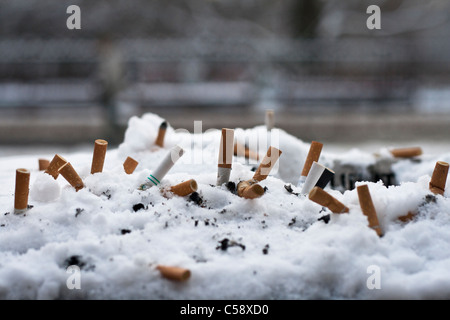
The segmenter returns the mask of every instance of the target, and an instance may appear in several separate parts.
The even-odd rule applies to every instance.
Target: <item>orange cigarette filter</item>
[[[399,148],[390,150],[391,153],[394,157],[399,158],[410,158],[422,155],[422,149],[419,147],[412,147],[408,148]]]
[[[96,140],[95,140],[91,170],[91,174],[102,172],[103,169],[106,152],[108,146],[108,142],[106,140],[98,139]]]
[[[132,174],[136,168],[139,163],[134,159],[131,157],[127,157],[123,164],[124,170],[127,174]]]
[[[50,163],[51,162],[47,159],[38,159],[39,169],[39,171],[43,171],[47,169]]]
[[[197,182],[193,179],[186,181],[171,187],[169,190],[175,194],[179,196],[186,196],[196,191],[197,191],[198,187]]]
[[[309,175],[308,174],[313,163],[314,162],[319,162],[319,160],[323,145],[322,143],[316,141],[312,141],[307,157],[305,161],[301,176],[305,177]]]
[[[262,188],[259,184],[258,185],[256,180],[251,180],[247,181],[242,181],[238,183],[237,188],[237,192],[239,196],[248,199],[253,199],[261,197],[264,193],[264,188]]]
[[[162,276],[170,280],[177,281],[185,281],[189,279],[191,275],[191,274],[190,270],[178,267],[161,265],[157,265],[159,266],[155,267],[159,270]]]
[[[417,213],[409,211],[407,211],[409,212],[405,215],[398,217],[398,221],[399,220],[402,222],[408,222],[413,220]]]
[[[282,153],[283,152],[276,148],[271,146],[268,150],[265,157],[264,158],[261,162],[253,177],[254,180],[261,181],[265,179],[266,179],[273,167],[276,163],[278,159],[281,155]]]
[[[218,167],[229,168],[233,167],[232,166],[232,159],[233,155],[231,151],[233,147],[234,135],[234,131],[233,129],[223,128],[221,134],[221,140],[219,152]]]
[[[357,190],[360,206],[364,215],[368,216],[369,227],[375,230],[379,236],[382,236],[382,231],[380,227],[378,219],[374,205],[369,190],[368,185],[362,185],[357,187]]]
[[[57,154],[56,154],[49,164],[46,170],[45,169],[45,173],[50,174],[56,180],[59,174],[59,169],[68,162],[68,161],[61,156]]]
[[[165,120],[160,126],[159,128],[157,137],[155,141],[155,144],[161,147],[165,146],[164,145],[164,141],[165,135],[167,128],[167,123]]]
[[[313,201],[323,206],[328,208],[331,212],[338,214],[343,213],[347,213],[349,212],[349,208],[327,192],[322,189],[323,188],[318,187],[314,187],[309,193],[308,198]]]
[[[429,189],[435,194],[437,194],[444,195],[446,182],[449,169],[449,165],[447,162],[439,161],[437,161],[429,184]]]
[[[257,161],[259,160],[259,156],[257,152],[251,150],[247,147],[237,142],[235,142],[234,147],[234,155],[237,156],[243,156],[247,159],[252,159]]]
[[[20,168],[16,170],[15,193],[15,198],[14,207],[18,214],[26,210],[28,206],[29,187],[30,177],[30,171],[24,168]]]
[[[82,189],[84,186],[84,184],[82,180],[71,164],[68,161],[66,164],[62,166],[59,170],[59,172],[70,184],[72,186],[78,191]]]

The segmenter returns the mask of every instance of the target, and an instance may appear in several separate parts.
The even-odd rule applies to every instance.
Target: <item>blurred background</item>
[[[111,0],[0,0],[0,142],[2,153],[52,145],[71,147],[91,143],[98,138],[107,139],[113,146],[122,142],[128,119],[150,111],[166,118],[173,127],[193,130],[194,120],[203,120],[203,128],[241,127],[246,128],[264,124],[265,109],[274,109],[276,126],[306,141],[316,140],[350,146],[370,143],[416,145],[423,142],[446,147],[450,129],[450,0],[345,0],[129,0],[125,1]],[[66,26],[68,5],[78,5],[81,10],[81,30],[69,30]],[[366,25],[368,5],[378,5],[381,10],[381,30],[369,30]]]

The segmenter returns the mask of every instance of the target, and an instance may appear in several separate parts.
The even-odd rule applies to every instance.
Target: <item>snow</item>
[[[450,298],[450,203],[448,190],[441,196],[430,197],[428,185],[436,160],[450,161],[450,153],[422,155],[420,163],[402,159],[392,167],[400,184],[396,186],[385,186],[380,182],[359,182],[355,185],[368,184],[384,236],[380,238],[368,225],[368,221],[361,211],[356,190],[341,192],[328,186],[325,190],[351,209],[349,214],[333,214],[307,198],[289,193],[284,187],[290,183],[294,192],[301,191],[296,185],[310,144],[276,128],[269,135],[271,144],[283,152],[271,175],[259,184],[268,189],[261,198],[251,200],[238,197],[224,186],[216,186],[218,149],[220,142],[220,130],[191,133],[168,126],[163,149],[154,145],[160,123],[165,120],[154,114],[146,114],[141,117],[130,118],[124,141],[118,148],[107,151],[103,172],[90,175],[92,152],[61,153],[82,177],[86,187],[76,192],[61,175],[55,180],[37,169],[38,158],[52,158],[55,154],[43,154],[2,157],[0,164],[0,299],[401,299]],[[143,191],[138,188],[174,145],[180,145],[186,152],[162,180],[160,185]],[[33,206],[25,215],[14,215],[15,170],[22,167],[31,171],[29,204]],[[338,154],[329,152],[325,143],[320,160],[323,165],[331,166],[335,158],[345,163],[369,165],[375,161],[375,155],[356,149]],[[268,148],[267,131],[264,125],[249,129],[235,128],[235,137],[242,143],[248,142],[263,156]],[[201,204],[163,191],[168,187],[190,179],[197,180]],[[230,180],[236,183],[253,177],[252,169],[259,163],[234,156]],[[158,264],[183,267],[191,271],[192,277],[184,282],[174,282],[162,277],[156,268]],[[80,266],[81,289],[69,289],[67,267],[76,263]],[[129,175],[124,172],[122,164],[128,155],[140,162],[134,173]],[[380,288],[370,289],[367,284],[374,268],[380,271]],[[410,222],[398,221],[409,211],[417,211],[416,217]],[[229,247],[222,251],[223,239],[228,239]],[[386,149],[378,150],[379,155],[390,156]],[[320,218],[328,214],[331,218],[327,223]]]

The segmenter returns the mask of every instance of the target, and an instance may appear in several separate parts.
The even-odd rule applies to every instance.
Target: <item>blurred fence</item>
[[[62,139],[65,134],[49,132],[62,124],[66,133],[72,125],[74,132],[66,134],[67,141],[77,139],[76,131],[82,139],[83,134],[99,135],[98,128],[105,124],[110,126],[112,122],[123,127],[129,116],[147,111],[175,112],[181,117],[195,108],[203,108],[202,112],[236,114],[249,114],[258,105],[268,106],[275,105],[281,110],[296,112],[303,110],[311,111],[311,106],[346,108],[350,106],[370,102],[374,108],[386,104],[393,110],[392,105],[414,108],[414,101],[424,87],[450,87],[450,44],[439,38],[417,39],[397,38],[352,38],[336,40],[240,39],[131,39],[105,43],[94,39],[69,39],[31,40],[0,39],[0,99],[1,125],[0,136],[2,141],[26,139],[20,132],[20,126],[28,118],[27,129],[38,125],[38,140]],[[112,99],[115,104],[115,115],[108,112]],[[8,135],[14,128],[18,128],[15,136]]]

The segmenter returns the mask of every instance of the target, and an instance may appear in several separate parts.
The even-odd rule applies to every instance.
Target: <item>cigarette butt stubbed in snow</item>
[[[16,170],[15,190],[14,213],[16,214],[20,214],[26,211],[28,206],[29,187],[30,179],[30,171],[24,168],[20,168]]]
[[[253,177],[254,180],[259,181],[266,179],[272,169],[275,165],[278,159],[281,155],[282,153],[283,152],[276,148],[271,146],[268,150],[265,156],[261,162],[255,173]]]
[[[256,180],[249,180],[245,181],[242,181],[238,183],[237,188],[237,192],[239,196],[248,199],[253,199],[261,197],[264,193],[265,192],[263,187],[258,184]]]
[[[221,134],[221,138],[219,152],[218,164],[218,168],[217,185],[221,185],[228,182],[230,176],[232,165],[233,154],[234,140],[234,130],[232,129],[223,128]]]
[[[97,139],[96,141],[95,139],[94,147],[92,163],[91,168],[91,174],[102,172],[107,149],[108,145],[108,141],[101,139]]]
[[[444,195],[446,182],[449,169],[449,165],[447,162],[439,161],[437,161],[429,184],[429,189],[435,194],[437,194]]]
[[[59,170],[59,172],[70,184],[70,185],[74,187],[76,191],[77,191],[81,190],[84,186],[84,184],[82,180],[71,164],[72,163],[68,162],[62,166]]]
[[[243,145],[236,141],[235,140],[234,147],[234,155],[240,157],[245,157],[246,159],[250,159],[258,161],[259,160],[259,156],[257,152],[254,151],[249,149],[248,147]]]
[[[393,156],[397,158],[408,158],[415,157],[421,155],[422,155],[422,149],[419,147],[411,147],[407,148],[403,148],[391,149],[390,151]]]
[[[142,185],[141,185],[140,189],[143,190],[150,188],[150,187],[159,185],[164,177],[167,173],[184,153],[184,150],[178,146],[174,146],[166,155],[162,160],[157,168],[147,178],[148,182]]]
[[[323,189],[334,176],[334,171],[326,167],[315,161],[314,161],[312,165],[308,175],[302,187],[301,194],[305,195],[309,193],[313,187],[317,186]]]
[[[197,183],[193,178],[189,180],[181,183],[174,186],[170,187],[170,191],[179,196],[186,196],[196,191],[197,191],[198,187]]]
[[[314,187],[309,193],[308,198],[313,201],[323,206],[328,208],[331,212],[338,214],[343,213],[347,213],[349,212],[349,208],[327,192],[322,189],[323,188],[318,187]]]
[[[39,160],[38,158],[39,170],[39,171],[43,171],[47,169],[50,163],[50,162],[48,159],[44,159],[40,158]]]
[[[265,119],[265,124],[268,131],[272,130],[274,127],[274,122],[275,124],[274,117],[274,111],[272,110],[266,110]]]
[[[164,145],[164,140],[168,124],[165,120],[164,122],[162,122],[159,128],[157,136],[155,142],[155,144],[161,147],[165,146]]]
[[[56,180],[59,175],[59,169],[68,162],[68,161],[61,156],[57,154],[56,154],[50,163],[45,171],[45,173],[50,174]]]
[[[156,268],[159,270],[162,276],[170,280],[179,281],[185,281],[189,279],[191,275],[191,274],[190,270],[178,267],[170,266],[158,265]]]
[[[314,161],[318,163],[319,160],[323,145],[322,143],[316,141],[312,141],[309,151],[305,160],[305,161],[301,174],[298,186],[304,182],[309,173],[311,167]]]
[[[126,160],[125,160],[123,164],[124,170],[127,174],[132,174],[136,168],[139,163],[134,159],[133,158],[128,156]]]
[[[369,227],[375,230],[379,236],[382,236],[382,231],[380,227],[377,215],[369,190],[368,185],[362,185],[357,187],[357,190],[360,206],[364,215],[368,216]]]

